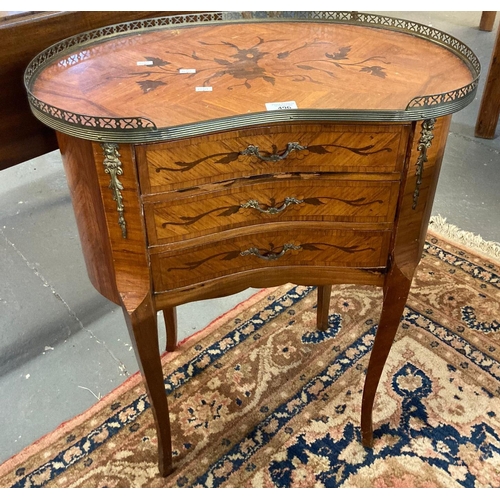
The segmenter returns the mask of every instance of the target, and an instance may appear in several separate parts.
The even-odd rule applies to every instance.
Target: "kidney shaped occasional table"
[[[465,107],[474,98],[480,71],[479,61],[470,49],[455,38],[433,28],[404,20],[355,12],[229,13],[188,14],[119,24],[66,39],[35,57],[25,72],[25,82],[32,111],[41,121],[56,130],[67,176],[89,277],[100,293],[123,308],[158,429],[159,472],[166,476],[172,469],[170,425],[157,337],[157,311],[163,311],[167,332],[167,350],[176,349],[176,305],[231,294],[250,287],[274,286],[290,282],[318,287],[317,327],[327,329],[331,285],[343,283],[383,286],[383,307],[366,375],[361,416],[362,441],[366,447],[372,444],[372,409],[377,386],[403,311],[414,272],[420,258],[452,113]]]

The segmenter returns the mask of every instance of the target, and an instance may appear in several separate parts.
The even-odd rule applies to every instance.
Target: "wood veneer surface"
[[[159,193],[174,189],[192,188],[202,184],[226,181],[263,174],[301,172],[358,172],[389,173],[401,171],[409,129],[408,125],[395,124],[389,125],[365,124],[333,124],[324,122],[320,124],[289,124],[274,126],[259,127],[169,142],[136,147],[141,179],[142,193]],[[261,155],[266,157],[273,153],[283,154],[289,142],[296,142],[307,149],[292,152],[281,161],[263,161],[255,156],[241,153],[250,145],[257,146]]]
[[[161,128],[264,111],[266,103],[295,100],[299,109],[365,109],[404,110],[413,97],[450,91],[471,83],[473,79],[469,68],[454,54],[440,45],[412,35],[369,27],[309,22],[282,23],[278,22],[226,24],[158,30],[126,35],[100,42],[82,49],[76,63],[71,54],[45,68],[38,76],[33,88],[33,94],[44,102],[69,111],[92,116],[126,117],[137,116],[148,118]],[[196,91],[197,87],[210,87],[212,91]],[[196,70],[196,73],[179,73],[181,69]],[[136,64],[147,61],[153,64],[146,66]]]
[[[188,252],[182,248],[177,250],[168,245],[156,248],[154,253],[150,253],[154,289],[156,293],[198,283],[208,282],[213,279],[254,269],[273,268],[284,266],[325,266],[359,268],[382,268],[386,266],[391,230],[350,229],[322,223],[308,223],[294,223],[269,226],[268,230],[257,229],[240,236],[230,237],[191,248]],[[244,253],[251,249],[257,250],[260,256]],[[286,245],[293,245],[290,249],[286,250]],[[268,257],[280,255],[277,259]]]
[[[352,222],[358,223],[393,222],[399,188],[399,181],[362,180],[358,181],[342,181],[334,177],[323,176],[317,179],[297,178],[250,183],[241,187],[230,188],[207,194],[182,196],[170,201],[144,204],[148,235],[150,245],[164,244],[197,237],[234,228],[274,222],[307,221]],[[251,206],[250,200],[256,203]],[[278,211],[272,213],[272,208]]]

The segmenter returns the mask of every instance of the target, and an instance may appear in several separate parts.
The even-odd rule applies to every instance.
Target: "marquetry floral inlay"
[[[283,202],[279,203],[272,197],[269,205],[260,203],[254,199],[246,203],[222,206],[198,214],[194,216],[180,216],[179,219],[183,222],[167,221],[162,223],[162,227],[173,226],[188,226],[194,224],[208,215],[219,212],[217,217],[230,217],[246,209],[254,209],[262,213],[266,213],[272,216],[278,215],[290,206],[302,204],[306,205],[317,206],[323,205],[328,201],[333,201],[343,203],[350,206],[359,207],[374,204],[382,204],[384,200],[378,199],[371,200],[364,197],[353,198],[355,199],[332,197],[307,197],[309,198],[297,199],[290,203],[287,203],[288,198]]]
[[[212,255],[197,261],[187,262],[183,267],[171,267],[167,271],[180,270],[193,270],[209,261],[216,259],[224,261],[230,261],[239,258],[249,256],[258,256],[263,257],[267,260],[276,260],[285,255],[288,251],[301,252],[313,252],[322,251],[329,248],[339,250],[344,253],[353,254],[369,251],[374,252],[375,248],[366,246],[354,245],[347,246],[343,245],[336,245],[319,242],[317,243],[303,243],[293,242],[280,246],[276,246],[270,242],[268,248],[261,248],[253,247],[244,251],[237,250],[233,250]]]
[[[250,146],[243,151],[233,151],[217,153],[202,157],[196,158],[191,161],[177,161],[173,163],[177,166],[162,166],[156,167],[156,172],[164,171],[181,172],[185,172],[208,160],[212,160],[217,164],[226,165],[238,160],[243,162],[247,157],[253,162],[261,161],[260,157],[247,153]],[[377,148],[375,144],[369,144],[357,147],[344,145],[337,143],[331,143],[329,144],[321,144],[304,146],[299,149],[294,149],[289,158],[301,159],[310,154],[322,155],[326,155],[331,153],[330,149],[341,149],[346,150],[358,156],[369,156],[384,152],[393,152],[390,147]],[[270,156],[278,156],[278,147],[273,144],[272,151],[262,151],[261,153]],[[286,159],[284,156],[279,159]]]
[[[332,47],[332,43],[318,40],[307,42],[300,46],[274,55],[270,50],[266,50],[266,44],[272,44],[276,42],[292,42],[288,40],[265,40],[261,37],[257,37],[258,41],[251,47],[243,48],[229,41],[223,40],[213,43],[198,41],[200,51],[182,52],[167,51],[163,54],[154,56],[144,56],[144,61],[148,63],[147,69],[133,73],[133,77],[142,78],[136,81],[143,93],[147,93],[168,84],[168,77],[179,77],[179,64],[185,67],[197,67],[196,73],[188,73],[181,76],[190,79],[204,75],[203,86],[208,88],[223,77],[229,76],[235,81],[226,87],[229,91],[241,86],[250,89],[252,80],[261,79],[271,85],[275,85],[277,76],[296,82],[304,82],[323,85],[326,79],[339,77],[341,71],[349,70],[361,72],[374,77],[383,78],[387,77],[386,66],[390,64],[385,57],[377,55],[358,60],[350,58],[351,46]],[[274,70],[269,58],[282,62],[295,53],[311,54],[307,49],[322,47],[325,49],[318,58],[311,59],[306,57],[300,62],[290,62],[289,67]],[[221,47],[220,57],[206,57],[202,55],[205,47]],[[201,68],[199,63],[204,63]]]

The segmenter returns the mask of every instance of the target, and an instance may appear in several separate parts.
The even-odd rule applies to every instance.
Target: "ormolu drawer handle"
[[[293,151],[299,151],[307,149],[307,146],[302,146],[297,142],[289,142],[286,149],[282,154],[271,154],[268,156],[261,156],[258,146],[250,145],[244,150],[239,154],[242,155],[254,156],[263,161],[270,161],[274,162],[278,161],[283,160]]]
[[[286,197],[283,203],[280,207],[270,207],[266,209],[261,208],[258,201],[253,199],[241,205],[241,208],[252,208],[262,213],[274,215],[282,212],[289,206],[293,204],[298,204],[303,203],[303,200],[299,200],[293,197]]]
[[[247,250],[241,252],[240,255],[242,256],[253,255],[261,259],[269,261],[273,261],[278,259],[282,257],[285,253],[291,250],[302,250],[302,246],[297,246],[290,243],[286,243],[283,247],[282,251],[278,253],[270,252],[262,254],[258,248],[252,247]]]

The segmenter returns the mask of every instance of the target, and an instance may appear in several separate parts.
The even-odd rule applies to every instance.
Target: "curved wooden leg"
[[[166,333],[166,352],[172,352],[176,350],[177,344],[177,316],[175,307],[173,307],[162,310],[165,323]]]
[[[329,328],[329,324],[328,320],[329,314],[329,308],[332,286],[330,285],[317,286],[317,328],[323,331]]]
[[[395,265],[387,276],[384,285],[384,295],[382,311],[367,371],[363,393],[361,416],[362,444],[366,447],[372,447],[373,442],[372,413],[374,400],[381,375],[395,336],[397,332],[407,299],[411,284],[411,280],[401,273]]]
[[[135,310],[128,311],[123,307],[132,342],[146,388],[156,426],[158,441],[158,451],[159,457],[158,461],[160,474],[166,477],[172,470],[172,458],[170,426],[168,405],[165,390],[163,372],[160,359],[156,315],[151,294],[148,294]]]

